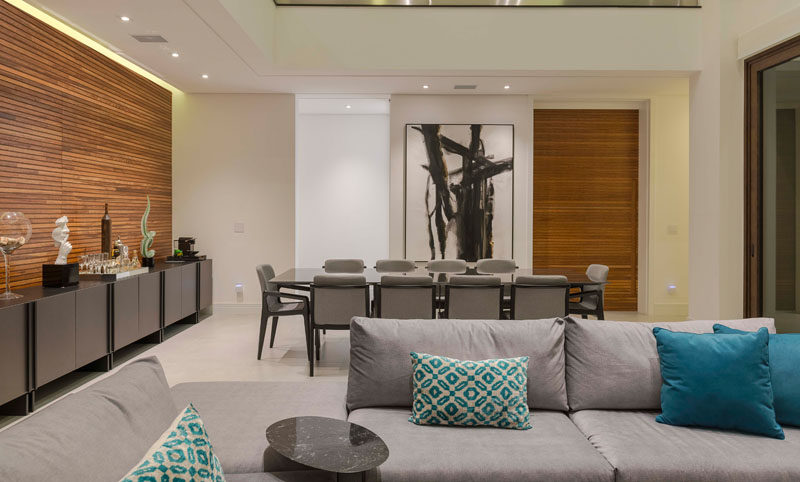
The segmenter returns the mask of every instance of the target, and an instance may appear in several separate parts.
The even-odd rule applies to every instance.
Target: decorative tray
[[[138,275],[148,273],[150,268],[142,267],[132,270],[110,274],[80,274],[79,276],[80,280],[99,281],[114,281]]]

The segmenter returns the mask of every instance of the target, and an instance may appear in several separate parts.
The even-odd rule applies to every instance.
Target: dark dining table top
[[[513,284],[515,278],[519,276],[536,275],[565,275],[572,287],[581,287],[591,284],[601,284],[588,278],[585,273],[578,272],[574,273],[565,272],[552,269],[533,269],[526,268],[518,269],[512,273],[490,275],[500,277],[502,284],[507,285]],[[288,287],[294,285],[308,285],[312,283],[315,275],[327,274],[323,268],[291,268],[276,276],[270,281],[282,287]],[[418,268],[414,271],[402,273],[377,271],[373,268],[366,268],[360,275],[365,276],[367,284],[378,284],[382,276],[388,275],[431,276],[435,284],[446,284],[452,274],[430,272],[425,268]],[[477,274],[474,268],[468,268],[466,272],[459,274]]]

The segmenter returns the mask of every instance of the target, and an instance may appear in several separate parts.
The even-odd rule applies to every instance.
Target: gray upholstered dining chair
[[[411,272],[416,270],[416,265],[414,261],[402,259],[381,259],[376,261],[375,268],[376,272],[391,272],[398,273]]]
[[[351,318],[356,316],[369,317],[369,287],[364,276],[348,274],[328,274],[315,276],[310,287],[311,303],[309,322],[309,330],[315,349],[316,360],[320,360],[320,351],[321,341],[319,331],[327,329],[334,330],[349,330]],[[312,356],[310,367],[310,376],[314,376],[314,361]]]
[[[511,319],[532,320],[567,316],[569,308],[569,298],[570,284],[565,276],[517,276],[511,288],[512,301],[511,306]]]
[[[452,275],[445,289],[445,306],[444,317],[455,319],[502,319],[502,312],[503,287],[499,277],[480,275]]]
[[[256,267],[262,293],[262,306],[257,359],[261,359],[268,320],[272,316],[272,324],[269,347],[273,348],[279,316],[303,315],[306,338],[306,346],[310,362],[312,357],[308,323],[309,313],[308,309],[309,305],[307,296],[280,292],[278,285],[269,281],[275,277],[275,272],[271,264],[263,264]],[[292,301],[284,301],[286,299]]]
[[[514,273],[518,268],[514,260],[506,259],[498,259],[489,258],[478,260],[476,264],[476,271],[480,274],[499,274]]]
[[[435,286],[429,276],[382,276],[380,284],[375,286],[375,317],[380,318],[403,319],[435,319]]]
[[[457,259],[442,259],[438,260],[430,260],[426,266],[427,270],[434,273],[447,273],[458,274],[465,273],[467,269],[467,264],[465,260]]]
[[[570,298],[578,298],[578,301],[571,301],[569,305],[569,314],[580,314],[582,318],[586,318],[590,315],[594,315],[600,320],[604,320],[604,296],[605,284],[608,280],[609,266],[598,264],[591,264],[586,271],[586,275],[591,280],[599,284],[585,284],[579,293],[571,293]]]
[[[326,273],[337,274],[358,274],[363,272],[366,267],[363,260],[359,259],[327,259],[324,263],[323,268]]]

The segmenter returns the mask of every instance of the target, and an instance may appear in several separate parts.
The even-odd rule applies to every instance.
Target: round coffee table
[[[266,437],[270,447],[288,459],[313,468],[337,473],[337,479],[343,480],[342,474],[360,474],[361,481],[366,479],[366,472],[377,467],[389,457],[389,449],[380,437],[367,428],[342,420],[324,417],[309,416],[284,419],[273,424],[266,429]]]

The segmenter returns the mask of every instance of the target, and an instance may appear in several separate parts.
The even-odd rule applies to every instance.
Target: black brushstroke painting
[[[454,232],[456,236],[457,257],[469,261],[493,257],[493,230],[495,195],[493,177],[513,169],[513,156],[495,161],[493,153],[487,153],[481,136],[483,124],[469,124],[469,142],[465,146],[442,134],[440,124],[422,124],[410,127],[422,134],[428,163],[420,166],[428,172],[424,201],[427,215],[428,243],[431,259],[444,258],[449,233]],[[445,157],[445,152],[458,156],[461,160],[460,166],[448,166]]]

